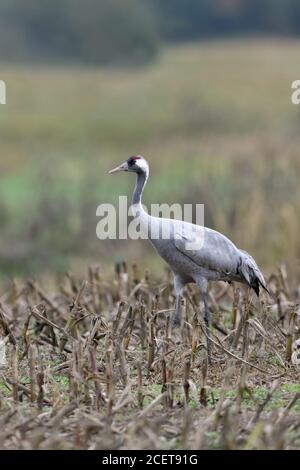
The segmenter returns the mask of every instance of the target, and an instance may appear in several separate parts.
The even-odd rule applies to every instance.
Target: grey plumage
[[[235,281],[248,285],[259,295],[260,287],[267,290],[264,278],[253,258],[246,252],[237,248],[229,239],[217,231],[204,227],[199,227],[189,223],[176,220],[154,217],[145,212],[141,203],[141,196],[149,175],[149,165],[142,156],[130,157],[129,159],[111,172],[126,171],[137,173],[137,181],[133,196],[134,215],[139,218],[141,227],[148,235],[150,240],[160,256],[167,262],[174,274],[174,284],[176,295],[176,310],[173,323],[178,324],[180,320],[180,300],[185,285],[191,282],[196,283],[200,289],[204,306],[204,317],[208,332],[210,327],[210,315],[207,301],[208,281]],[[191,248],[191,243],[198,242],[199,247]],[[162,233],[168,233],[168,238],[163,238]],[[159,234],[159,237],[153,237],[153,233]],[[209,341],[208,343],[208,353],[210,361]]]

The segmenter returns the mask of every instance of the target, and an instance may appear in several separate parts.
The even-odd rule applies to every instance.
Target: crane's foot
[[[207,355],[207,362],[209,367],[211,367],[213,363],[211,356],[211,355],[209,352]]]
[[[176,315],[173,318],[172,323],[172,327],[176,327],[180,326],[181,320],[180,322],[180,317]]]
[[[207,342],[206,342],[207,360],[208,366],[212,366],[211,348],[211,345],[209,337],[210,333],[210,328],[207,328],[206,326]]]
[[[162,351],[163,346],[163,342],[161,342],[161,343],[157,345],[156,352],[157,355],[160,351]]]

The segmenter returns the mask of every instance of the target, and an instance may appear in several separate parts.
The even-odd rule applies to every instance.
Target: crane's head
[[[123,163],[117,167],[109,171],[110,174],[122,171],[138,173],[144,173],[148,174],[149,170],[149,167],[147,162],[143,156],[141,155],[137,155],[129,158]]]

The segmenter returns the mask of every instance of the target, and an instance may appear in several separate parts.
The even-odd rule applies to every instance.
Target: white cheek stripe
[[[148,164],[147,163],[144,159],[140,159],[135,161],[136,166],[138,166],[145,171],[148,172],[149,168]]]

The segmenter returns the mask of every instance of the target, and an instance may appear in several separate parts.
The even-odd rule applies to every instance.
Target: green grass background
[[[120,241],[100,241],[96,239],[96,207],[103,202],[116,202],[119,194],[130,194],[134,183],[132,175],[107,176],[108,169],[133,154],[142,153],[150,161],[151,175],[145,194],[145,204],[158,202],[205,203],[205,224],[223,232],[241,247],[252,253],[261,265],[269,271],[279,262],[287,261],[297,268],[300,252],[299,226],[300,214],[300,197],[299,182],[300,170],[299,145],[300,107],[291,104],[291,82],[299,78],[300,41],[291,40],[254,40],[218,41],[165,48],[156,63],[144,68],[118,69],[85,68],[56,66],[16,66],[1,64],[0,77],[7,85],[7,105],[0,107],[0,272],[5,276],[61,271],[70,268],[81,272],[89,262],[112,266],[110,262],[125,258],[156,270],[159,263],[146,242]]]

